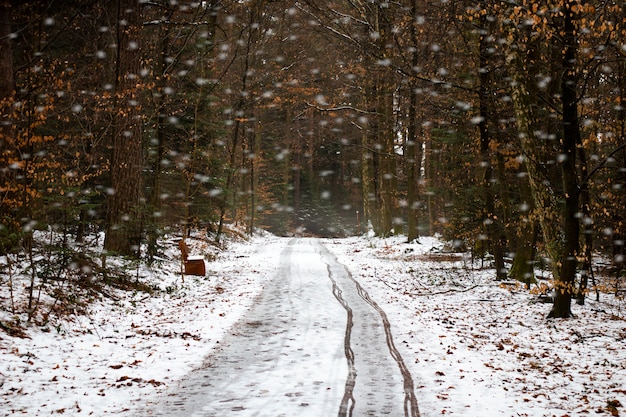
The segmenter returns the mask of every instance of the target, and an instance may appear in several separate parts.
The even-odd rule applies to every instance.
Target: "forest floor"
[[[514,283],[495,283],[493,269],[467,254],[449,253],[442,242],[430,237],[408,245],[403,237],[388,238],[358,237],[325,241],[326,245],[385,311],[391,323],[394,340],[412,374],[422,417],[440,415],[477,416],[537,416],[626,415],[626,302],[610,294],[601,294],[599,302],[589,298],[584,306],[572,305],[576,317],[566,320],[546,319],[550,305],[539,302],[536,293]],[[31,276],[19,273],[24,261],[14,260],[9,275],[7,258],[0,261],[0,416],[87,415],[131,415],[146,403],[176,386],[192,369],[197,368],[242,316],[275,273],[280,254],[290,239],[266,235],[228,243],[227,250],[220,251],[198,239],[190,241],[192,254],[204,254],[210,258],[206,277],[180,277],[179,251],[172,239],[158,263],[149,268],[119,260],[119,268],[132,269],[141,285],[132,290],[107,286],[96,292],[64,281],[48,283],[48,291],[41,294],[37,313],[29,323],[23,313]]]

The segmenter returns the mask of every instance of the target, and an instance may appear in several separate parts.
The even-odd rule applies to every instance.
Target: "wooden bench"
[[[184,240],[180,240],[178,244],[181,251],[184,268],[184,274],[189,275],[206,276],[206,271],[204,257],[200,255],[189,256],[189,250]]]

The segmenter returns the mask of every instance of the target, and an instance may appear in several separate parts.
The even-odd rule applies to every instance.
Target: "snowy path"
[[[222,343],[221,349],[207,359],[206,363],[188,376],[180,386],[142,412],[142,416],[293,416],[379,416],[383,415],[419,417],[411,377],[394,344],[386,315],[353,278],[345,267],[337,262],[320,241],[313,239],[293,239],[281,255],[279,269],[256,303]]]

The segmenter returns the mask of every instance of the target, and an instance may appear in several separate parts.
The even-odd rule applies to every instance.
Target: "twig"
[[[419,295],[440,295],[452,293],[462,293],[470,291],[476,288],[481,286],[485,286],[486,285],[476,284],[476,285],[462,289],[463,290],[452,289],[441,291],[428,293],[418,294]]]
[[[384,279],[380,278],[375,275],[375,278],[379,280],[381,282],[386,286],[391,289],[395,291],[399,291],[399,289],[397,288],[392,287],[391,285],[387,283]]]

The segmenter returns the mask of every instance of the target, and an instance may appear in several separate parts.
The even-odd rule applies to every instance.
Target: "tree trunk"
[[[484,169],[483,179],[482,183],[485,208],[485,219],[484,223],[487,229],[488,243],[494,257],[497,281],[506,279],[506,271],[504,263],[504,253],[502,239],[502,233],[499,226],[500,221],[495,211],[495,199],[493,181],[493,168],[491,159],[491,139],[488,127],[488,122],[490,118],[489,102],[490,98],[490,92],[488,87],[490,74],[489,63],[487,57],[488,53],[488,49],[485,38],[487,34],[486,24],[487,20],[485,16],[481,16],[481,33],[479,41],[479,102],[480,120],[478,124],[480,139],[480,146],[481,164]]]
[[[0,5],[0,101],[1,101],[13,96],[15,92],[15,84],[13,70],[13,48],[11,35],[12,31],[12,15],[10,2],[2,2]]]
[[[563,244],[559,277],[555,282],[556,295],[554,305],[548,317],[563,318],[571,318],[571,298],[575,291],[575,278],[579,248],[579,236],[580,232],[579,217],[579,191],[576,166],[577,157],[576,152],[577,145],[580,141],[580,133],[577,108],[578,102],[576,90],[577,82],[576,62],[577,58],[577,41],[576,28],[572,14],[571,5],[578,4],[573,1],[567,1],[563,13],[563,73],[561,83],[561,91],[563,136],[561,144],[561,161],[562,184],[565,203],[563,209]]]
[[[257,20],[260,14],[259,10],[257,10],[258,4],[252,4],[248,16],[249,21],[246,30],[245,48],[242,61],[241,74],[241,87],[240,96],[233,108],[233,128],[229,150],[230,152],[227,168],[225,188],[223,191],[224,197],[224,201],[220,208],[219,221],[216,236],[216,242],[220,241],[223,231],[225,221],[226,213],[230,205],[233,210],[236,210],[237,192],[233,187],[235,187],[237,166],[236,165],[238,149],[244,138],[245,133],[243,124],[245,119],[244,114],[248,98],[248,78],[253,67],[253,48],[260,31]],[[229,204],[229,196],[232,200]],[[241,42],[245,42],[242,37]],[[232,218],[236,218],[235,213]],[[241,37],[245,36],[242,32]]]
[[[537,231],[537,224],[532,215],[534,208],[534,203],[532,194],[528,180],[524,178],[520,186],[521,205],[523,213],[518,224],[515,239],[516,244],[515,249],[515,253],[509,275],[513,279],[526,283],[527,289],[535,281],[534,270],[534,259]]]
[[[230,152],[228,164],[226,168],[227,172],[226,176],[225,189],[223,190],[224,198],[220,208],[219,220],[216,235],[216,242],[220,242],[223,231],[226,214],[229,203],[229,197],[231,194],[236,195],[236,191],[232,190],[233,184],[235,180],[235,169],[237,150],[240,140],[241,122],[237,119],[234,124],[229,153]],[[239,109],[243,107],[243,99],[240,99],[240,103],[235,107]]]
[[[299,220],[301,203],[301,186],[302,164],[302,157],[303,149],[302,138],[296,134],[295,139],[291,145],[290,153],[293,155],[292,167],[286,166],[287,171],[293,174],[285,177],[291,177],[293,188],[291,203],[287,197],[284,206],[287,207],[290,202],[293,208],[293,219]],[[292,136],[290,123],[292,119],[291,111],[288,107],[286,110],[285,137],[289,138]],[[288,197],[288,192],[284,194]],[[286,180],[286,184],[290,183]],[[298,223],[295,227],[299,227]]]
[[[106,235],[104,245],[106,251],[127,255],[137,255],[141,241],[142,225],[142,206],[143,202],[142,185],[143,156],[142,149],[142,123],[139,102],[140,37],[141,19],[140,3],[136,0],[117,0],[117,54],[115,91],[113,153],[111,167],[111,176],[112,194],[108,199]]]
[[[13,64],[13,47],[10,35],[12,31],[11,23],[12,17],[11,6],[11,2],[0,3],[0,109],[3,117],[0,121],[0,164],[3,168],[0,171],[0,189],[7,190],[12,188],[9,183],[13,179],[10,171],[3,169],[12,163],[6,159],[11,153],[9,144],[13,142],[14,130],[13,123],[5,123],[4,117],[10,108],[15,92],[15,88]],[[12,208],[4,201],[4,194],[0,199],[0,231],[5,230],[13,230],[15,226],[11,215],[9,214]],[[7,239],[0,239],[0,255],[7,253],[14,244]]]
[[[373,176],[373,154],[369,147],[370,147],[369,136],[367,129],[361,134],[361,177],[363,209],[361,218],[367,232],[368,225],[372,220],[373,214],[375,211],[375,190]]]
[[[379,137],[382,147],[380,155],[381,164],[380,169],[380,186],[382,205],[382,216],[381,235],[386,236],[390,235],[393,231],[394,226],[396,186],[396,169],[395,152],[394,147],[395,143],[393,123],[393,93],[389,84],[383,81],[385,88],[381,91],[382,95],[381,100],[382,107],[381,109],[384,119],[380,124]]]
[[[258,176],[256,172],[256,168],[259,160],[260,154],[261,141],[263,136],[263,129],[264,127],[261,113],[258,109],[254,112],[256,113],[255,121],[255,127],[251,137],[250,152],[252,152],[249,156],[249,173],[250,177],[249,181],[250,207],[249,213],[248,234],[252,236],[256,227],[255,222],[258,187]]]
[[[577,294],[577,304],[584,305],[588,287],[589,277],[593,279],[592,260],[593,243],[594,239],[593,234],[593,225],[591,211],[591,200],[588,181],[584,180],[580,186],[580,209],[583,221],[583,247],[581,251],[583,258],[581,270],[581,279]],[[577,145],[577,153],[580,163],[580,177],[586,179],[588,175],[588,165],[584,147],[580,141]],[[577,139],[581,140],[580,134]]]
[[[420,141],[418,139],[418,116],[417,95],[416,91],[417,87],[417,79],[412,77],[409,81],[409,96],[408,119],[405,162],[407,166],[407,204],[408,208],[407,219],[407,233],[408,243],[418,239],[419,235],[419,220],[418,216],[419,206],[419,186],[421,155]],[[418,53],[417,24],[419,17],[419,13],[416,0],[411,1],[411,11],[412,21],[410,29],[411,43],[413,47],[413,51],[411,55],[411,68],[418,68]]]
[[[380,177],[379,181],[381,201],[381,235],[387,236],[394,232],[394,225],[397,190],[397,180],[395,150],[395,137],[396,133],[394,117],[394,99],[395,85],[393,81],[393,73],[386,71],[386,67],[380,67],[378,71],[377,84],[377,110],[379,122],[378,127],[378,144],[380,148]],[[392,31],[385,7],[377,5],[375,21],[380,37],[376,46],[378,50],[378,55],[385,58],[388,53],[387,45],[392,42]]]
[[[424,156],[425,178],[427,189],[426,193],[427,197],[428,225],[429,235],[432,236],[436,233],[436,222],[437,214],[436,203],[434,200],[434,188],[436,185],[435,170],[433,161],[432,138],[429,133],[425,141]]]
[[[409,120],[409,126],[407,132],[407,139],[405,161],[407,168],[407,204],[408,208],[407,219],[407,236],[408,242],[416,241],[419,237],[419,185],[420,153],[418,149],[420,143],[417,137],[416,116],[416,100],[414,91],[410,91]]]
[[[522,57],[524,42],[520,42],[517,38],[517,32],[514,28],[509,37],[512,43],[508,46],[506,63],[508,71],[512,79],[512,98],[521,148],[524,158],[530,187],[535,207],[534,213],[537,217],[541,227],[547,253],[552,262],[550,270],[557,281],[561,272],[559,268],[562,244],[560,237],[561,218],[555,191],[541,170],[538,164],[540,160],[537,147],[541,140],[536,137],[536,132],[540,131],[534,110],[534,104],[530,89],[533,83],[525,65],[526,61]]]
[[[365,93],[364,97],[365,107],[368,111],[368,116],[367,123],[362,130],[361,139],[361,178],[363,198],[363,221],[366,233],[371,225],[375,233],[379,232],[380,217],[378,173],[379,169],[379,153],[376,147],[378,125],[379,121],[376,112],[376,99],[377,93],[375,80],[368,80],[367,85],[364,89]]]
[[[150,209],[154,211],[148,216],[149,222],[147,233],[147,237],[148,255],[151,261],[157,254],[157,242],[159,235],[159,216],[153,215],[162,210],[162,203],[161,199],[163,164],[166,152],[165,145],[166,136],[165,132],[166,122],[166,118],[165,91],[167,87],[167,69],[168,65],[167,61],[170,51],[170,25],[160,25],[158,33],[159,39],[159,76],[157,79],[155,87],[159,94],[155,95],[155,107],[156,155],[152,167]],[[169,21],[174,11],[171,10],[167,20]]]

